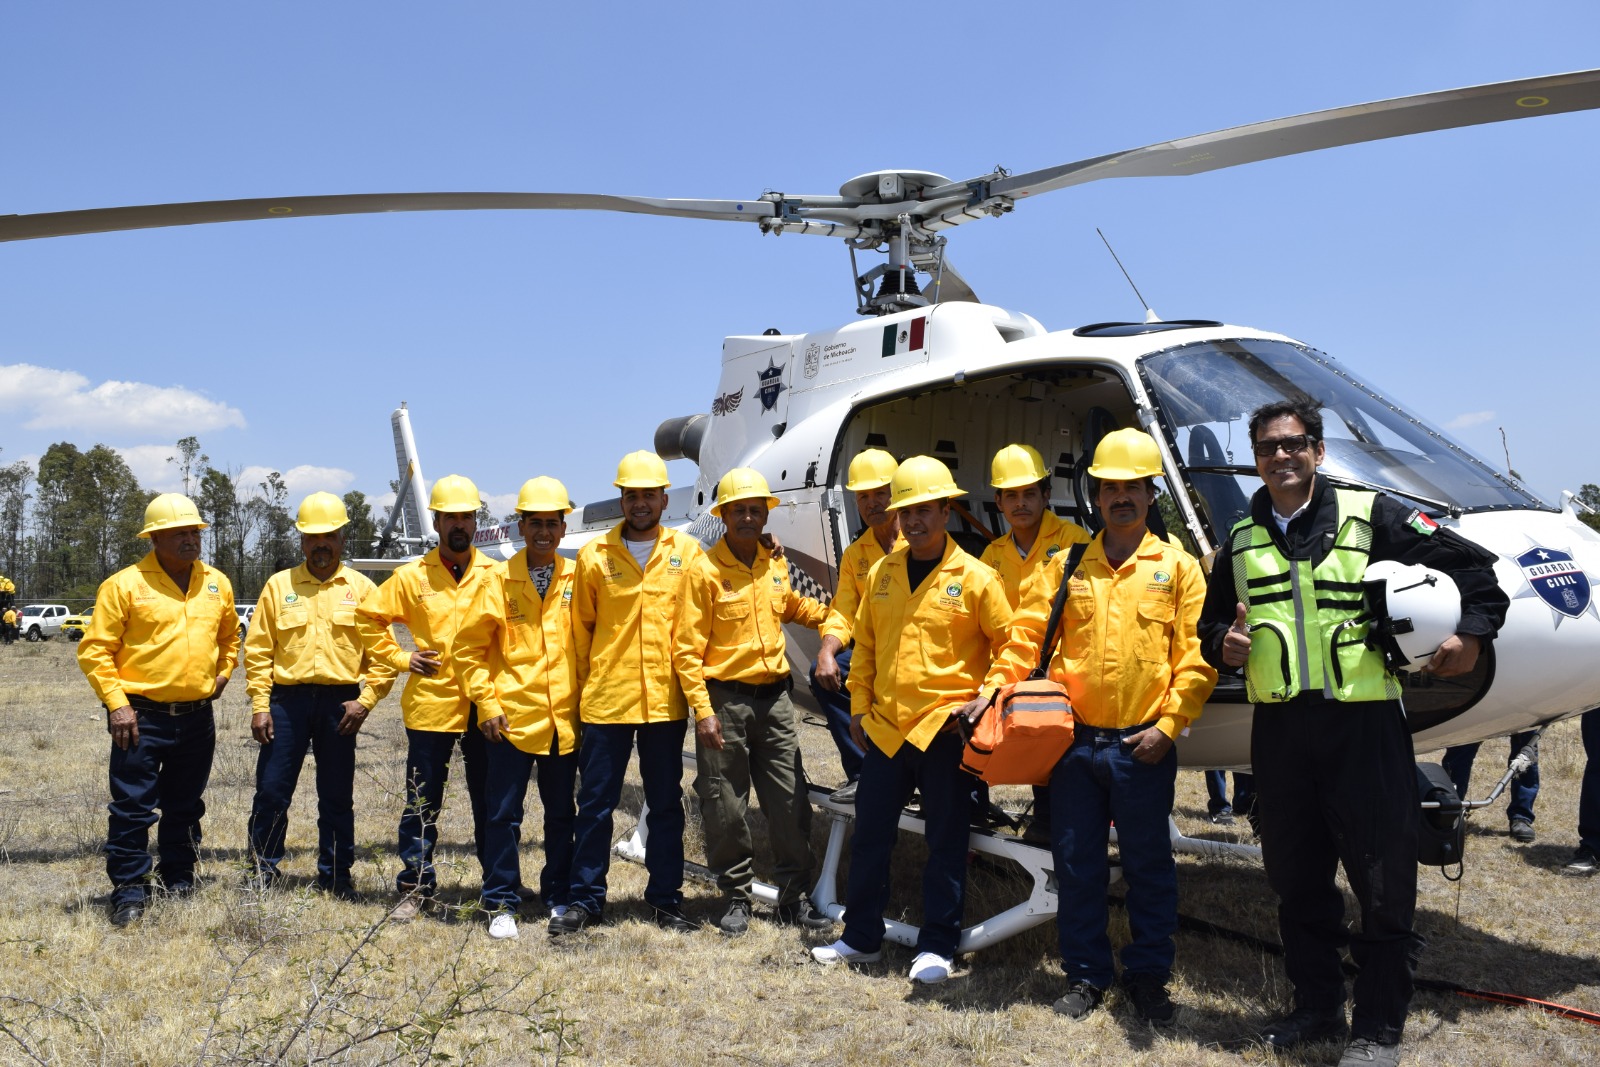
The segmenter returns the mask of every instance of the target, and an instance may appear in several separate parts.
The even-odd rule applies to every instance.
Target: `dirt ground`
[[[1114,995],[1105,1009],[1075,1024],[1050,1010],[1063,988],[1051,922],[967,958],[944,986],[918,989],[904,978],[911,951],[890,946],[883,963],[853,971],[815,966],[799,933],[758,920],[744,938],[667,934],[646,923],[642,867],[616,859],[608,924],[552,945],[531,915],[517,941],[491,942],[472,906],[479,884],[464,794],[453,782],[441,823],[441,897],[454,907],[407,927],[387,924],[405,741],[395,691],[363,730],[357,761],[358,903],[334,901],[312,890],[316,831],[312,768],[306,767],[291,818],[286,886],[261,895],[245,886],[245,830],[256,760],[241,673],[221,701],[200,890],[190,899],[156,901],[144,922],[119,932],[106,922],[103,859],[108,741],[103,718],[64,641],[0,649],[0,1063],[118,1064],[467,1062],[486,1063],[881,1065],[1119,1063],[1163,1065],[1335,1062],[1334,1046],[1275,1057],[1249,1036],[1288,996],[1279,959],[1259,946],[1188,928],[1180,933],[1172,992],[1184,1011],[1175,1033],[1151,1032]],[[1593,916],[1600,880],[1559,873],[1575,844],[1577,789],[1583,758],[1575,720],[1552,727],[1543,743],[1537,843],[1517,846],[1506,836],[1503,804],[1473,818],[1463,879],[1422,870],[1418,925],[1428,942],[1421,978],[1600,1010],[1600,934]],[[1600,1055],[1600,1030],[1583,1022],[1427,989],[1417,995],[1405,1041],[1408,1064],[1593,1064]],[[1256,938],[1276,941],[1276,906],[1258,863],[1179,857],[1181,914]],[[968,922],[1024,898],[1028,883],[1012,864],[983,861],[970,870]],[[1201,774],[1180,774],[1177,819],[1187,834],[1248,840],[1248,829],[1210,826]],[[921,838],[905,837],[897,854],[895,901],[902,919],[915,922]],[[825,729],[802,730],[809,776],[830,785],[841,776]],[[531,882],[540,864],[538,804],[530,790],[523,872]],[[692,878],[685,886],[690,914],[713,920],[717,891]],[[1485,745],[1475,785],[1486,790],[1506,748],[1500,740]],[[633,829],[639,795],[630,789],[617,822],[618,837]],[[1127,939],[1124,913],[1112,907],[1113,942]],[[698,825],[691,816],[688,852],[699,859]],[[1021,806],[1026,790],[996,791],[1008,805]],[[829,820],[818,818],[814,841],[820,857]]]

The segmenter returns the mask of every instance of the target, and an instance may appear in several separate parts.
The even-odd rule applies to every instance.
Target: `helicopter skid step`
[[[969,847],[972,851],[1015,862],[1031,877],[1029,897],[1012,907],[963,928],[956,951],[963,954],[992,946],[1055,917],[1058,905],[1052,853],[1008,834],[976,829],[969,834]],[[811,896],[816,907],[836,920],[842,919],[846,908],[839,898],[838,873],[844,850],[846,829],[855,816],[854,806],[833,803],[828,788],[813,786],[808,789],[812,805],[826,816],[830,823],[824,858]],[[1169,817],[1169,830],[1174,851],[1213,857],[1235,856],[1260,862],[1259,847],[1185,836]],[[618,856],[642,864],[647,848],[646,806],[642,806],[635,830],[614,846]],[[915,947],[920,931],[919,926],[885,919],[885,940],[907,947]],[[770,906],[777,903],[777,887],[757,880],[752,885],[752,897]],[[925,821],[918,815],[902,810],[898,827],[917,834],[925,834]],[[682,761],[690,769],[696,765],[694,752],[684,752]],[[1121,866],[1110,868],[1110,882],[1121,880]],[[685,863],[686,870],[703,870],[699,864]],[[1116,842],[1115,827],[1110,828],[1110,841]]]

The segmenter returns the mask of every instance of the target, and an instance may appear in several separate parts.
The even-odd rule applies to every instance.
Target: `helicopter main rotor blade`
[[[665,199],[594,194],[461,192],[439,193],[359,194],[209,201],[0,216],[0,242],[123,230],[265,219],[411,211],[535,209],[554,210],[596,210],[730,221],[760,222],[776,213],[776,206],[768,201]]]
[[[988,181],[986,195],[1019,198],[1106,178],[1187,175],[1349,144],[1502,121],[1600,108],[1600,70],[1588,70],[1409,96],[1288,117],[1175,140]],[[924,192],[930,200],[976,183],[965,182]]]

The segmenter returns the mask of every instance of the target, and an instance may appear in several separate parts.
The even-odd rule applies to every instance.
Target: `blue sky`
[[[1224,127],[1357,102],[1600,65],[1600,6],[1585,2],[958,4],[932,0],[881,15],[860,4],[658,6],[369,3],[10,5],[0,35],[0,212],[26,213],[156,202],[318,193],[456,190],[569,191],[750,199],[766,189],[825,194],[862,171],[901,166],[968,178],[998,165],[1027,170]],[[527,476],[556,474],[580,501],[606,496],[617,457],[648,444],[661,419],[708,409],[724,334],[830,329],[855,317],[839,243],[721,223],[568,213],[446,213],[294,220],[87,236],[0,245],[0,463],[38,454],[55,439],[122,448],[147,484],[163,488],[172,441],[194,432],[218,467],[291,472],[291,488],[384,491],[394,474],[387,413],[408,401],[428,476],[467,473],[500,508]],[[1191,177],[1110,181],[1058,192],[952,234],[951,257],[986,300],[1033,314],[1052,330],[1141,314],[1093,231],[1102,226],[1154,306],[1167,317],[1206,317],[1282,331],[1316,345],[1502,466],[1501,426],[1515,467],[1546,497],[1600,477],[1586,434],[1599,375],[1591,313],[1600,267],[1600,113],[1543,118],[1340,149]]]

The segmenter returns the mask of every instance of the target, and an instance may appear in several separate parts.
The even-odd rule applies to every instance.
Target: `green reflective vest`
[[[1399,679],[1385,668],[1381,653],[1367,646],[1370,623],[1362,584],[1372,545],[1371,516],[1375,494],[1367,491],[1336,489],[1337,535],[1332,549],[1314,567],[1310,560],[1288,561],[1264,527],[1248,517],[1234,527],[1231,537],[1235,587],[1246,607],[1252,647],[1245,667],[1248,699],[1256,703],[1285,702],[1304,692],[1320,690],[1325,699],[1344,701],[1386,700],[1400,697]]]

